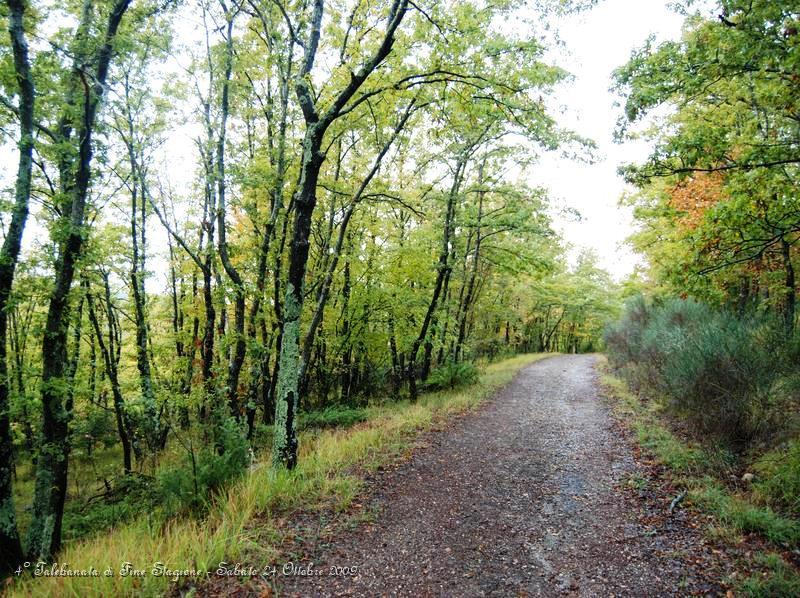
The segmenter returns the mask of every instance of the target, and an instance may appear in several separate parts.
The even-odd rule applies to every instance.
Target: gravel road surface
[[[364,508],[376,514],[374,519],[350,529],[341,528],[307,555],[320,576],[291,575],[280,578],[279,595],[322,596],[664,596],[717,593],[721,591],[703,570],[702,560],[693,558],[692,552],[712,552],[702,534],[676,515],[661,514],[670,502],[656,505],[657,514],[629,491],[639,469],[633,448],[612,417],[606,400],[599,396],[594,355],[554,356],[526,367],[484,406],[441,431],[425,435],[425,446],[413,452],[412,459],[374,480]],[[330,569],[336,567],[355,568],[355,575],[330,576]]]

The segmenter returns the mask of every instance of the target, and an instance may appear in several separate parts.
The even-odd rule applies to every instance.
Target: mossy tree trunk
[[[247,399],[248,437],[252,436],[256,409],[259,404],[263,405],[265,423],[274,416],[274,407],[271,403],[272,388],[270,372],[270,351],[275,335],[267,333],[266,318],[262,308],[267,279],[269,254],[279,217],[284,207],[284,189],[287,171],[286,149],[289,114],[290,83],[294,66],[293,57],[295,42],[291,38],[283,49],[271,44],[265,44],[275,63],[279,86],[278,101],[278,125],[275,131],[271,126],[267,129],[270,165],[275,170],[275,180],[270,193],[270,212],[262,234],[258,257],[256,276],[256,292],[250,307],[247,335],[251,345],[257,348],[253,355]],[[252,6],[263,28],[264,39],[271,39],[275,31],[272,23],[257,6]],[[268,123],[272,122],[275,109],[274,95],[269,94],[263,106],[263,111]],[[257,337],[260,330],[261,344],[257,347]],[[275,296],[276,310],[280,309]],[[280,253],[276,259],[280,260]]]
[[[299,190],[295,198],[295,212],[285,296],[282,309],[283,321],[277,388],[273,450],[273,462],[291,469],[297,464],[296,410],[301,369],[300,358],[300,320],[303,304],[303,285],[308,255],[312,216],[316,201],[316,187],[323,158],[321,150],[322,132],[314,125],[307,129],[304,141],[303,165]]]
[[[7,341],[9,301],[16,267],[19,257],[23,232],[28,217],[31,185],[35,90],[29,64],[27,40],[24,33],[23,22],[25,7],[23,0],[8,0],[9,16],[8,28],[12,46],[19,97],[18,111],[20,132],[18,145],[19,159],[15,188],[15,201],[9,225],[0,254],[0,578],[14,570],[23,560],[23,553],[18,532],[13,494],[13,447],[9,419],[10,398],[9,375],[7,359]]]
[[[297,461],[296,410],[298,399],[299,376],[302,370],[300,350],[300,321],[303,305],[303,286],[307,265],[312,217],[316,202],[316,186],[325,156],[321,149],[326,132],[332,123],[343,114],[350,101],[370,75],[391,52],[397,30],[409,7],[409,0],[393,0],[387,18],[387,26],[383,37],[375,52],[355,73],[351,72],[349,81],[334,98],[327,110],[321,115],[317,109],[311,74],[320,40],[324,7],[324,0],[314,0],[303,60],[295,81],[295,90],[305,123],[298,188],[294,198],[295,213],[283,310],[282,339],[279,360],[279,370],[276,394],[275,428],[273,448],[273,464],[291,469]],[[348,111],[371,96],[365,94],[348,107]]]
[[[130,0],[116,0],[112,6],[99,48],[93,56],[85,55],[86,42],[92,28],[92,7],[90,2],[84,2],[83,14],[76,36],[77,51],[64,113],[59,128],[60,141],[68,147],[76,140],[77,151],[73,159],[70,150],[65,148],[59,167],[63,198],[63,210],[58,225],[59,249],[55,265],[55,281],[50,295],[42,346],[41,396],[42,412],[41,440],[37,462],[32,524],[29,529],[27,549],[32,560],[49,560],[60,548],[64,504],[66,496],[69,449],[68,431],[70,414],[66,406],[70,396],[70,383],[67,370],[67,341],[70,313],[68,299],[85,235],[85,215],[91,175],[93,134],[99,105],[103,94],[118,28],[130,4]],[[85,64],[97,64],[90,83],[84,77]],[[77,112],[77,131],[71,123]],[[76,98],[82,92],[82,101]]]

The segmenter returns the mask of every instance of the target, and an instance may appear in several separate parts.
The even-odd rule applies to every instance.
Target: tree
[[[719,2],[716,20],[692,14],[682,40],[654,47],[652,41],[633,55],[630,61],[616,72],[617,87],[625,96],[625,117],[619,132],[625,134],[629,124],[639,123],[658,106],[669,105],[677,108],[658,129],[652,129],[657,145],[646,164],[624,168],[625,175],[644,190],[633,200],[648,228],[638,236],[644,247],[646,236],[655,236],[656,219],[668,226],[671,249],[651,244],[651,254],[668,250],[658,262],[671,265],[665,275],[699,296],[729,302],[742,312],[757,294],[759,285],[777,287],[770,300],[782,314],[787,335],[794,329],[795,282],[791,251],[800,231],[800,208],[795,194],[800,164],[796,143],[800,137],[797,115],[800,98],[793,76],[797,45],[797,3],[746,2],[727,0]],[[784,271],[780,283],[771,273]]]
[[[60,216],[56,232],[59,251],[55,266],[55,281],[50,297],[42,347],[42,436],[37,464],[33,522],[28,533],[27,548],[32,558],[45,560],[57,552],[60,546],[64,503],[66,496],[69,446],[68,439],[69,412],[66,403],[70,392],[67,376],[67,342],[69,319],[68,297],[83,244],[86,208],[91,176],[92,143],[97,114],[104,90],[119,26],[129,7],[130,0],[116,0],[110,7],[106,23],[97,40],[92,39],[93,17],[92,4],[87,0],[83,5],[72,51],[74,58],[54,141],[65,148],[60,151],[58,167],[60,179]],[[87,80],[85,65],[92,65],[91,81]]]
[[[132,470],[132,450],[136,445],[135,435],[122,393],[119,374],[119,366],[121,355],[121,329],[118,317],[112,302],[108,272],[101,272],[103,283],[104,294],[102,299],[107,327],[106,334],[101,328],[100,320],[96,313],[95,300],[89,292],[89,282],[86,278],[84,283],[87,290],[87,297],[89,318],[94,330],[96,339],[100,348],[106,372],[112,389],[113,403],[118,433],[123,451],[123,466],[125,474],[130,474]],[[141,458],[141,453],[137,450],[137,458]]]
[[[130,196],[129,223],[131,250],[129,279],[133,302],[136,333],[136,355],[142,399],[146,413],[146,440],[151,450],[156,450],[163,444],[166,431],[161,431],[149,350],[149,324],[147,314],[146,278],[147,274],[147,227],[149,182],[148,178],[154,151],[163,142],[159,137],[165,125],[157,103],[154,99],[152,91],[147,88],[147,67],[159,53],[159,45],[167,43],[163,35],[148,31],[137,44],[128,43],[127,54],[120,62],[117,78],[120,82],[119,100],[111,103],[111,128],[117,133],[124,147],[127,169],[119,167],[121,181],[128,189]]]
[[[23,233],[28,215],[31,190],[32,162],[34,126],[35,89],[30,66],[27,42],[24,29],[25,4],[24,0],[9,0],[7,4],[9,11],[9,33],[13,50],[15,74],[17,80],[19,97],[17,112],[19,116],[19,161],[15,186],[15,201],[12,215],[0,254],[0,575],[4,575],[13,570],[24,559],[17,529],[12,483],[13,449],[9,420],[10,397],[7,358],[7,347],[9,303],[16,266],[19,258]]]
[[[388,13],[385,31],[374,52],[355,73],[351,72],[349,82],[335,95],[328,108],[321,112],[311,87],[311,75],[320,41],[324,7],[323,0],[314,0],[310,21],[311,25],[305,43],[305,54],[295,81],[295,90],[305,123],[305,135],[303,140],[299,184],[293,200],[295,213],[284,304],[282,340],[280,355],[280,370],[277,388],[273,463],[292,469],[297,463],[297,434],[296,413],[300,368],[300,319],[304,298],[304,283],[311,221],[316,202],[317,183],[325,156],[322,150],[326,132],[333,122],[355,106],[346,106],[372,73],[390,53],[395,40],[395,34],[409,7],[406,0],[393,0]],[[359,103],[366,101],[367,95],[362,95],[354,102]]]

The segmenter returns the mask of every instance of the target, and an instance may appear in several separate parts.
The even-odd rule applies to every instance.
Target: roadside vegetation
[[[640,446],[659,463],[666,466],[672,485],[686,492],[681,501],[681,507],[696,508],[713,516],[713,523],[705,530],[709,537],[736,547],[756,546],[756,551],[740,562],[741,570],[752,573],[732,582],[745,596],[796,596],[800,586],[800,574],[797,568],[797,556],[800,543],[800,521],[796,509],[797,493],[789,495],[797,477],[797,462],[787,455],[798,445],[796,440],[773,450],[765,450],[762,445],[743,454],[732,451],[729,445],[689,431],[681,414],[675,412],[666,398],[631,382],[624,369],[614,368],[613,359],[602,366],[601,382],[608,396],[613,397],[615,412],[630,428]]]
[[[190,508],[177,518],[164,501],[155,501],[153,510],[115,528],[113,532],[69,544],[59,559],[75,570],[110,565],[116,571],[112,577],[85,578],[22,577],[12,585],[10,595],[65,595],[100,596],[159,595],[176,586],[187,589],[204,582],[206,572],[214,575],[220,562],[281,563],[279,550],[286,534],[297,533],[285,524],[298,511],[319,510],[346,511],[362,489],[364,474],[401,456],[420,432],[434,425],[443,425],[454,416],[473,409],[500,387],[508,382],[520,368],[548,356],[544,353],[516,356],[483,367],[476,383],[445,391],[423,394],[415,404],[408,401],[377,401],[362,409],[363,420],[338,427],[320,426],[322,415],[302,433],[302,459],[295,470],[275,469],[262,462],[257,462],[209,497],[205,516]],[[142,577],[120,576],[118,570],[127,562],[148,574]],[[152,576],[152,567],[159,562],[178,576]],[[201,572],[196,575],[180,575],[187,571]]]
[[[765,549],[746,566],[759,572],[738,584],[748,596],[794,596],[800,584],[796,561],[800,542],[800,458],[800,413],[793,381],[798,372],[793,352],[767,351],[767,339],[781,338],[781,325],[762,318],[744,321],[736,316],[690,300],[671,299],[651,306],[639,297],[630,303],[621,320],[606,331],[608,366],[602,382],[615,398],[618,414],[631,427],[640,445],[668,468],[673,484],[688,491],[683,504],[699,508],[713,515],[716,523],[707,531],[719,540],[738,546],[748,542],[751,534],[761,539],[755,543]]]
[[[624,109],[617,132],[620,138],[646,138],[653,144],[651,154],[620,171],[636,189],[621,201],[632,209],[638,228],[629,241],[646,260],[635,281],[644,297],[632,298],[620,320],[606,330],[609,365],[633,394],[614,383],[641,443],[656,455],[689,490],[688,501],[714,514],[719,524],[716,533],[734,542],[751,533],[763,539],[771,553],[760,559],[766,573],[742,583],[744,593],[763,596],[797,596],[800,529],[800,335],[797,331],[797,270],[800,235],[800,157],[798,153],[800,97],[794,75],[800,60],[800,2],[721,0],[706,6],[690,1],[679,3],[686,20],[681,39],[659,43],[650,38],[614,75]]]

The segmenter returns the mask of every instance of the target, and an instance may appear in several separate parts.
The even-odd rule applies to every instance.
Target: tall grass
[[[101,576],[87,578],[22,576],[8,589],[11,596],[151,596],[165,594],[174,584],[200,583],[205,576],[214,574],[220,562],[247,558],[255,564],[263,564],[279,557],[279,546],[284,534],[279,518],[300,510],[328,508],[346,509],[363,486],[360,471],[372,469],[391,459],[406,447],[419,431],[446,417],[473,409],[524,366],[547,355],[523,355],[487,366],[475,386],[424,395],[417,403],[397,402],[367,408],[367,420],[346,429],[308,430],[301,434],[299,466],[294,471],[273,470],[265,463],[256,463],[246,474],[219,493],[204,519],[174,518],[163,524],[148,516],[114,529],[108,534],[68,545],[59,557],[59,563],[65,563],[73,570],[96,568]],[[195,571],[198,575],[156,576],[151,573],[156,562],[173,571]],[[122,576],[119,571],[125,562],[146,573],[140,577]],[[107,577],[102,574],[108,566],[114,574]]]

